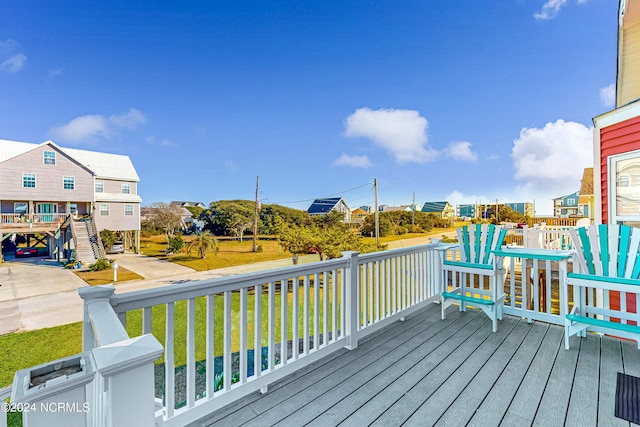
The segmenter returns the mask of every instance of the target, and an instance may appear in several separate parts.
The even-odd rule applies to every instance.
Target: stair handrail
[[[90,215],[88,221],[86,221],[86,225],[88,233],[88,237],[92,246],[96,248],[98,253],[95,254],[97,259],[102,259],[106,257],[105,250],[92,217]]]

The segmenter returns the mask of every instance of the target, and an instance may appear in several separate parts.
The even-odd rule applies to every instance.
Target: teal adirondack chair
[[[640,348],[640,229],[618,224],[601,224],[571,230],[571,235],[576,251],[574,258],[574,272],[568,273],[563,298],[565,302],[565,348],[569,349],[569,339],[571,335],[585,336],[586,330],[610,334],[635,340]],[[573,307],[569,313],[569,289],[573,291]]]
[[[501,248],[506,235],[506,229],[492,224],[477,224],[469,226],[465,226],[457,230],[459,246],[460,260],[443,260],[443,273],[442,290],[440,294],[442,320],[446,319],[446,310],[451,304],[458,303],[461,311],[465,311],[467,304],[478,307],[484,311],[492,321],[492,331],[497,332],[497,320],[502,318],[503,305],[505,297],[504,288],[505,271],[502,266],[502,260],[497,260],[492,251]],[[488,277],[488,287],[485,283],[484,277]],[[479,280],[475,281],[476,275]]]

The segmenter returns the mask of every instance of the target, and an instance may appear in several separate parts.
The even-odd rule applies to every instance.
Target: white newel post
[[[139,337],[133,338],[99,347],[92,350],[97,370],[102,379],[104,389],[103,412],[103,425],[107,427],[115,427],[127,425],[145,427],[151,427],[155,425],[155,390],[154,361],[160,357],[163,351],[163,347],[152,334],[148,334]]]
[[[359,275],[358,252],[346,251],[342,255],[350,259],[346,271],[346,298],[345,303],[346,317],[346,331],[349,343],[346,347],[351,350],[357,348],[358,344],[358,289],[359,283],[358,279]]]
[[[112,306],[109,300],[116,288],[112,285],[79,288],[79,294],[84,300],[83,348],[91,353],[97,373],[96,380],[92,385],[93,402],[92,407],[94,425],[112,427],[129,425],[142,426],[155,426],[155,390],[154,361],[160,357],[164,348],[153,335],[149,334],[133,338],[129,337]]]

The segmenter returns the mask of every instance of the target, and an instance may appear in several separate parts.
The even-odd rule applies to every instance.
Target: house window
[[[104,182],[100,181],[96,181],[95,184],[95,193],[104,193]]]
[[[63,188],[68,190],[72,190],[75,189],[75,178],[71,176],[64,176],[63,179]]]
[[[17,214],[26,214],[28,210],[28,203],[26,202],[14,202],[14,213]]]
[[[102,216],[109,216],[110,214],[110,205],[106,204],[101,204],[99,210],[99,215]]]
[[[43,158],[44,164],[49,165],[55,165],[56,163],[56,153],[52,151],[44,151],[43,154]]]
[[[640,180],[636,179],[640,172],[640,151],[635,151],[615,156],[609,157],[608,173],[609,193],[609,205],[610,219],[611,223],[627,223],[640,221]]]
[[[575,206],[576,204],[576,200],[574,199],[567,199],[566,202],[566,206]]]
[[[124,215],[127,216],[133,216],[134,214],[134,209],[133,205],[124,205]]]
[[[36,175],[31,173],[24,173],[22,174],[23,184],[23,188],[36,188]]]
[[[70,203],[69,208],[70,208],[70,212],[72,215],[76,215],[78,210],[77,205],[76,203]]]
[[[121,194],[130,194],[131,192],[131,185],[128,183],[122,183],[121,186]]]

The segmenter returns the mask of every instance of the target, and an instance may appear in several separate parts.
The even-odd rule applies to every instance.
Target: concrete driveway
[[[53,260],[34,258],[27,258],[14,260],[7,256],[6,261],[0,265],[0,335],[15,331],[39,329],[74,322],[82,318],[82,302],[77,293],[77,287],[87,286],[85,282],[69,270],[64,269],[61,265]]]

